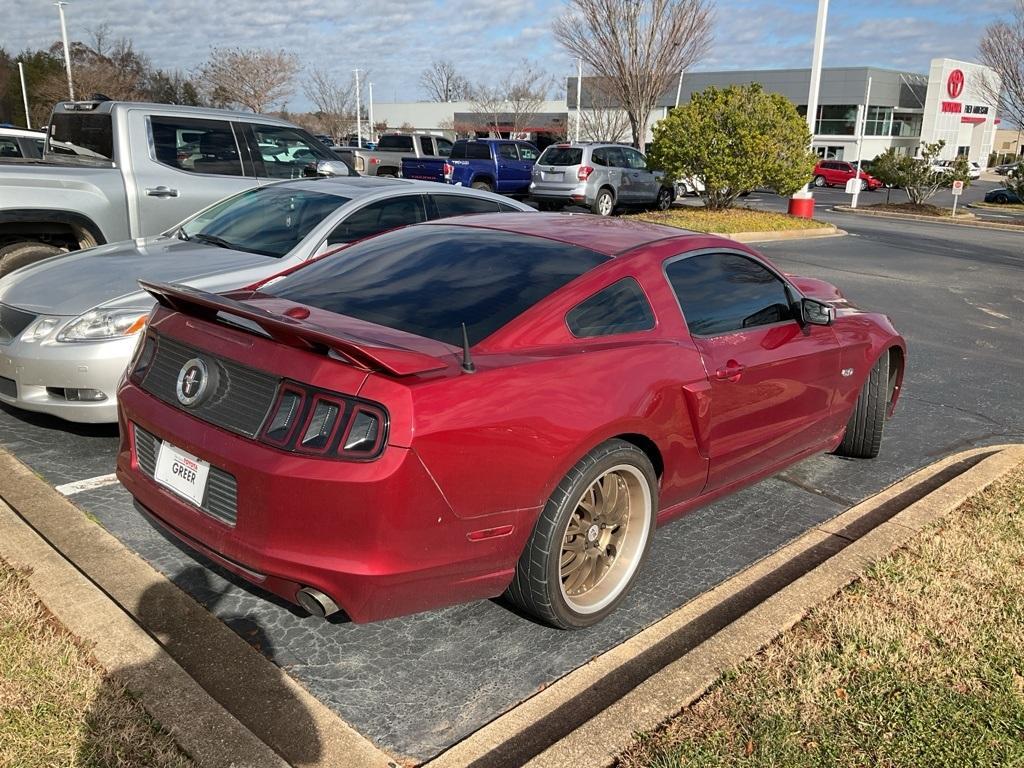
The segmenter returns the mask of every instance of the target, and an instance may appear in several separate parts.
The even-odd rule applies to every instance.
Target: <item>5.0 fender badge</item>
[[[854,368],[843,368],[840,374],[844,377],[848,377],[852,376],[854,372]]]

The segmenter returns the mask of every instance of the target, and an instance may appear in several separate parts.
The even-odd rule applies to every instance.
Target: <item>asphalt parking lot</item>
[[[822,521],[941,456],[969,447],[1024,439],[1024,346],[1024,233],[877,219],[827,212],[827,204],[847,200],[841,190],[825,190],[818,215],[848,231],[850,236],[766,244],[761,250],[785,270],[833,281],[858,305],[887,312],[908,340],[909,358],[903,398],[876,461],[857,462],[822,455],[659,530],[651,558],[636,588],[616,614],[593,630],[566,634],[535,624],[498,601],[484,601],[366,626],[307,618],[177,547],[140,517],[119,485],[100,479],[91,490],[66,485],[112,473],[117,434],[113,428],[78,427],[4,408],[0,411],[0,443],[54,485],[62,488],[82,509],[281,666],[361,732],[391,753],[422,760],[438,753],[536,691]],[[784,200],[754,194],[751,205],[782,207]]]

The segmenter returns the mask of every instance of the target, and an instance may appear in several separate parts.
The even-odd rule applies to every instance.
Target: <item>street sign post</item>
[[[964,182],[961,180],[953,180],[952,185],[953,205],[952,214],[955,218],[959,196],[962,194],[964,187]]]

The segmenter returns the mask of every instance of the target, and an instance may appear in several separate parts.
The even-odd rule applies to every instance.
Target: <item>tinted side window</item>
[[[575,337],[593,337],[649,330],[654,327],[654,316],[646,297],[637,282],[631,278],[624,278],[600,291],[573,308],[566,316],[567,326]]]
[[[328,244],[340,244],[352,242],[381,232],[426,220],[422,197],[418,195],[405,195],[368,204],[350,215],[332,231],[327,240]]]
[[[627,164],[633,169],[644,170],[647,168],[647,162],[643,155],[637,151],[629,148],[623,148],[622,151],[625,155]]]
[[[55,141],[67,144],[74,154],[98,160],[113,161],[113,140],[112,119],[110,114],[85,113],[77,112],[75,113],[56,113],[51,116],[50,137]]]
[[[273,178],[300,178],[305,168],[319,159],[336,159],[323,144],[314,138],[287,127],[260,125],[252,125],[263,162],[266,176]]]
[[[22,155],[20,148],[16,140],[12,138],[8,138],[0,137],[0,157],[15,158],[21,157]]]
[[[155,160],[159,163],[184,171],[203,174],[243,176],[237,142],[230,123],[226,121],[193,119],[153,115],[149,121]]]
[[[413,137],[400,135],[387,135],[380,138],[377,144],[377,149],[383,151],[404,151],[413,152]]]
[[[437,209],[438,218],[443,218],[468,214],[499,212],[499,204],[495,201],[488,200],[472,197],[468,195],[443,195],[432,195]]]
[[[437,148],[437,154],[440,156],[449,156],[451,153],[453,145],[451,141],[443,138],[436,138]]]
[[[520,159],[527,161],[536,161],[538,157],[538,151],[530,145],[522,144],[518,145]]]
[[[617,147],[609,147],[607,150],[608,164],[614,167],[626,168],[630,167],[621,148]]]
[[[499,154],[502,159],[511,160],[519,160],[515,144],[500,144],[498,147]]]
[[[450,154],[451,159],[467,159],[467,142],[461,141],[453,144]]]
[[[748,328],[794,319],[782,281],[768,269],[750,258],[734,254],[701,254],[672,262],[666,266],[666,274],[680,304],[691,334],[705,336],[737,331]]]
[[[422,154],[430,156],[434,154],[432,139],[430,136],[420,136],[419,141]]]
[[[492,158],[490,146],[483,143],[469,142],[466,146],[468,159],[476,159],[489,160]]]
[[[597,166],[608,166],[609,164],[607,149],[603,148],[597,148],[592,151],[591,156],[591,162]]]

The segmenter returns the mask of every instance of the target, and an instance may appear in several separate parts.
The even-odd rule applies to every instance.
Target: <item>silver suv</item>
[[[671,206],[675,196],[673,185],[665,180],[663,172],[650,169],[645,156],[631,147],[618,144],[581,142],[551,145],[543,152],[533,169],[529,193],[542,210],[556,210],[567,204],[585,205],[598,215],[609,216],[620,206],[653,207],[664,211]]]

